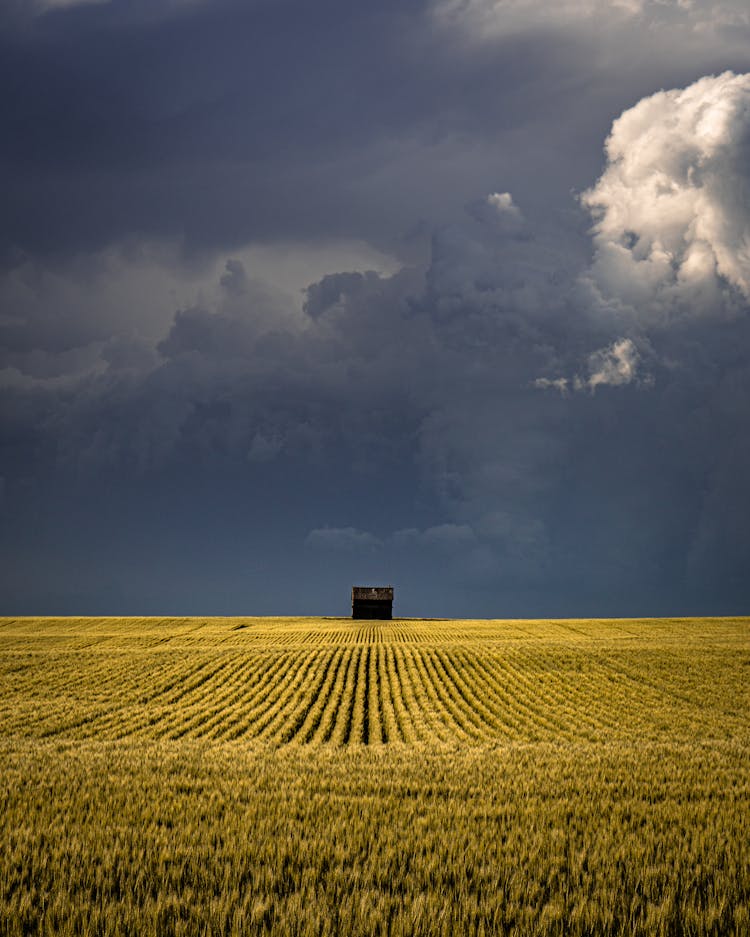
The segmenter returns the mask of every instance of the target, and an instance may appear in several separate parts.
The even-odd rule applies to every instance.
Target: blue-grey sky
[[[370,5],[339,0],[5,0],[0,9],[0,613],[347,614],[350,585],[394,583],[397,615],[469,617],[746,613],[750,596],[750,436],[750,14],[745,0],[395,0]]]

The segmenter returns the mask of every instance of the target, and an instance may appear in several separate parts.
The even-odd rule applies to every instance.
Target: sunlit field
[[[362,622],[345,619],[48,619],[0,619],[0,934],[281,934],[750,935],[750,619]]]

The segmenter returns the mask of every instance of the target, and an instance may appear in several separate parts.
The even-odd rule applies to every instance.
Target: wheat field
[[[203,618],[0,619],[0,799],[0,932],[4,934],[269,934],[748,935],[750,918],[750,619],[496,621]]]

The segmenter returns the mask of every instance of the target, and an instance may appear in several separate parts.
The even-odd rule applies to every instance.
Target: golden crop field
[[[0,934],[598,935],[750,935],[750,619],[363,622],[316,618],[52,619],[0,619]]]

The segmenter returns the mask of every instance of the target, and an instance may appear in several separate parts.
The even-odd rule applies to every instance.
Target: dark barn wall
[[[354,600],[352,607],[352,617],[355,619],[392,619],[392,602],[383,600]]]
[[[359,619],[392,619],[392,609],[394,594],[394,586],[352,586],[352,618]]]

